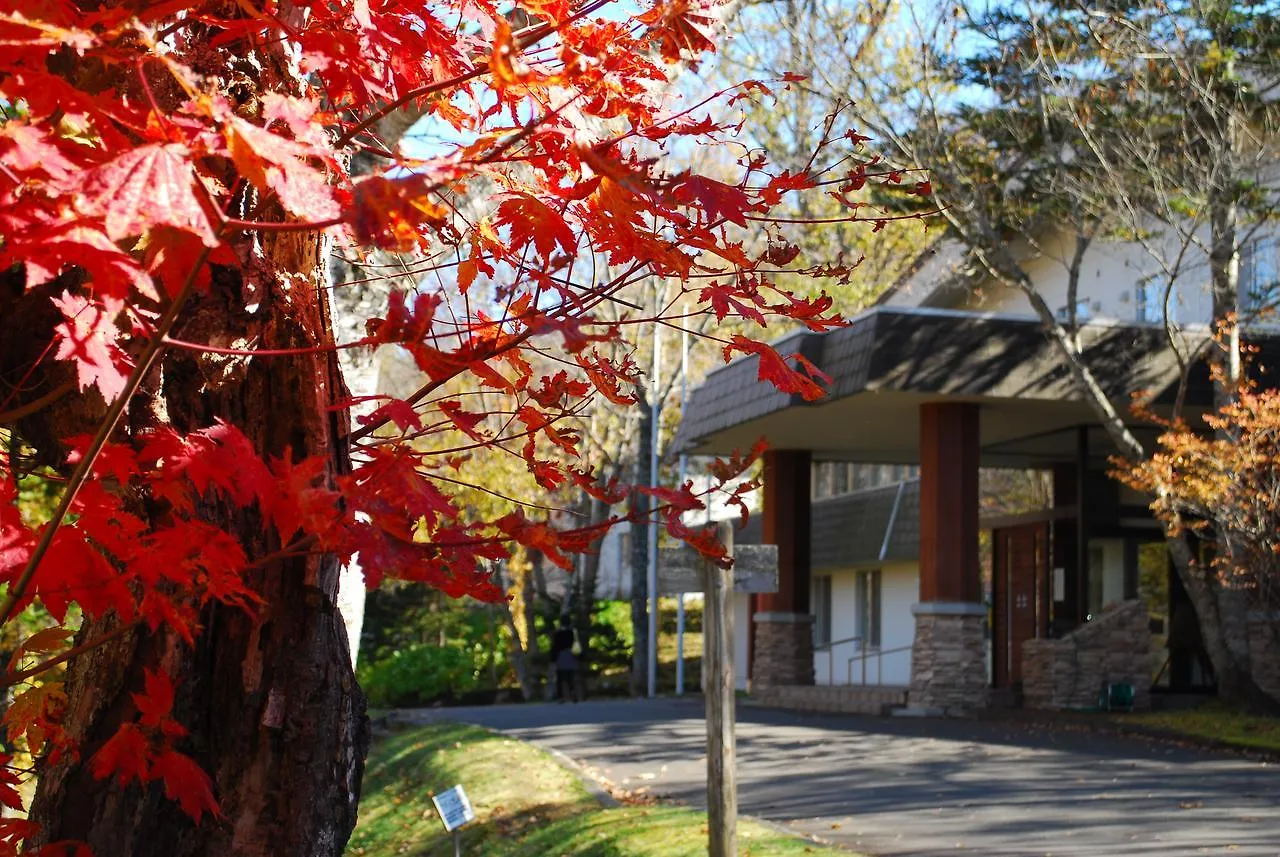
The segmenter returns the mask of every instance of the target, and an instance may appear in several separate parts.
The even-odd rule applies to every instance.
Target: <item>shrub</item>
[[[455,697],[477,688],[483,654],[477,655],[473,648],[458,646],[443,647],[427,644],[414,644],[375,661],[359,666],[358,677],[371,706],[380,708],[422,705]]]

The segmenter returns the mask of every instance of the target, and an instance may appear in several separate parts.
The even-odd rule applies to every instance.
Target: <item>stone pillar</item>
[[[912,655],[912,676],[908,700],[911,708],[935,713],[962,714],[986,707],[988,683],[983,636],[986,608],[981,604],[978,559],[978,486],[979,434],[978,405],[971,403],[924,403],[920,409],[920,602],[911,608],[917,620]]]
[[[753,684],[765,686],[814,684],[812,616],[809,611],[811,524],[811,453],[806,450],[770,450],[764,454],[763,542],[778,546],[779,587],[777,592],[760,594],[756,600],[757,610],[753,617],[754,642],[751,675]]]
[[[1264,692],[1280,700],[1280,611],[1259,611],[1250,611],[1249,618],[1249,637],[1251,653],[1251,663],[1254,680]]]
[[[752,675],[754,685],[760,687],[787,685],[814,685],[813,619],[812,615],[783,612],[757,612],[753,618],[756,637],[755,658]]]
[[[921,712],[950,715],[966,715],[987,706],[988,678],[985,664],[983,627],[987,611],[982,604],[958,602],[923,602],[912,607],[916,622],[912,654],[911,682],[908,697],[909,706]]]

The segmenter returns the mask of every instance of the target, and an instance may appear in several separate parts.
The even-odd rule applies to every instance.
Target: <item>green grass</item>
[[[1126,716],[1124,722],[1201,739],[1216,740],[1232,746],[1280,753],[1280,718],[1240,713],[1229,709],[1215,702],[1188,710],[1159,712]]]
[[[381,738],[370,755],[358,825],[347,850],[348,857],[452,857],[452,840],[443,830],[431,802],[432,793],[462,783],[476,811],[477,821],[463,831],[463,854],[490,857],[685,857],[706,853],[706,814],[688,809],[655,805],[602,808],[574,775],[533,746],[471,726],[441,723]],[[847,854],[745,820],[739,824],[740,854],[752,857],[782,857]]]

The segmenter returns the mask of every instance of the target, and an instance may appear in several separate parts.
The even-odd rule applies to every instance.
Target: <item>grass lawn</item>
[[[1280,718],[1246,714],[1234,711],[1214,702],[1188,710],[1159,712],[1125,716],[1123,722],[1180,734],[1196,738],[1216,740],[1233,746],[1280,753]]]
[[[648,805],[602,808],[575,776],[535,747],[476,727],[444,723],[397,733],[377,741],[368,761],[358,825],[347,850],[348,857],[427,857],[453,857],[452,840],[444,831],[431,802],[432,793],[462,783],[477,813],[477,821],[463,831],[463,854],[492,857],[689,857],[706,853],[706,814],[682,808]],[[740,854],[761,857],[849,854],[777,832],[756,823],[744,821],[739,824]]]

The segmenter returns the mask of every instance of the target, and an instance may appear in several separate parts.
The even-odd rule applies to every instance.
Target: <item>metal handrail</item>
[[[834,647],[842,644],[861,640],[861,636],[855,636],[847,638],[815,644],[814,651],[829,650]]]
[[[910,651],[914,646],[908,645],[885,650],[877,647],[871,650],[864,650],[857,655],[850,657],[847,662],[847,684],[853,685],[852,668],[854,660],[861,660],[861,686],[866,686],[867,661],[873,653],[877,659],[877,676],[878,682],[882,682],[883,674],[883,655],[894,654],[904,651]]]
[[[814,650],[815,654],[821,651],[826,651],[828,655],[828,685],[834,684],[834,648],[841,645],[849,643],[861,643],[863,639],[859,636],[853,636],[851,637],[815,645]]]

